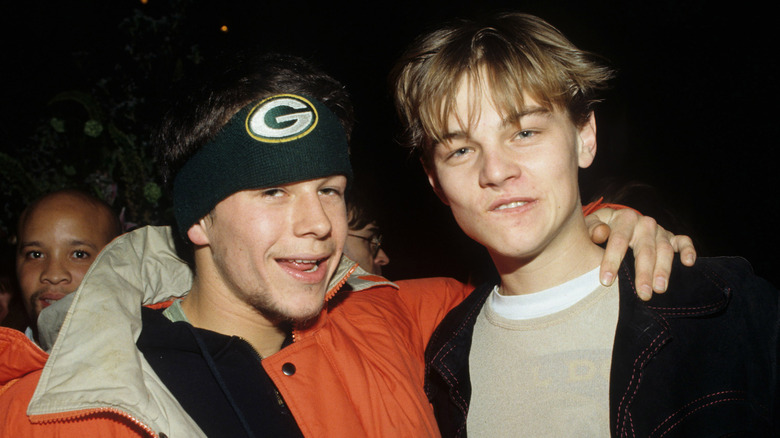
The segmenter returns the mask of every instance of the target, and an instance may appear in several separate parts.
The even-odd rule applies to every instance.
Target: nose
[[[381,266],[385,266],[389,264],[390,260],[388,255],[384,252],[384,250],[380,247],[376,256],[373,261],[375,265]]]
[[[484,188],[491,187],[499,187],[504,183],[509,180],[519,177],[521,173],[520,165],[502,145],[485,145],[482,150],[480,161],[479,185]]]
[[[299,236],[312,236],[318,238],[323,238],[331,234],[332,226],[330,218],[318,195],[315,193],[302,195],[296,202],[296,206],[293,212],[294,230],[295,234]]]
[[[42,283],[57,284],[70,282],[72,278],[71,274],[63,262],[55,258],[50,258],[45,265],[44,269],[42,270],[40,279]]]

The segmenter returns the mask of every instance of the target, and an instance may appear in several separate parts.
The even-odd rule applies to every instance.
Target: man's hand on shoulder
[[[606,207],[597,210],[585,218],[592,240],[597,243],[607,242],[604,258],[601,265],[600,280],[605,285],[611,285],[617,276],[619,266],[629,247],[634,251],[637,293],[642,300],[650,300],[653,292],[662,293],[667,289],[674,254],[678,252],[684,265],[692,267],[696,258],[696,252],[690,237],[683,235],[675,235],[657,224],[653,218],[641,215],[632,209],[614,209]]]

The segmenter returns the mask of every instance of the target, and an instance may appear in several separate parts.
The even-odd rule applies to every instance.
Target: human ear
[[[207,230],[206,221],[205,217],[204,217],[190,227],[187,232],[187,236],[192,243],[197,246],[203,246],[209,244],[209,240]]]
[[[591,112],[586,122],[578,129],[579,139],[580,139],[578,149],[578,164],[580,168],[587,168],[592,164],[595,158],[597,148],[596,127],[595,113]]]

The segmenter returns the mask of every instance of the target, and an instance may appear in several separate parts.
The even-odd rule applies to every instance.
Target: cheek
[[[478,176],[474,177],[467,174],[461,174],[446,172],[439,172],[439,176],[435,188],[436,193],[445,204],[451,207],[468,203],[469,191],[473,180],[475,185],[478,185]]]
[[[79,285],[89,268],[91,263],[86,262],[73,267],[70,270],[72,278],[77,287]]]
[[[463,231],[469,236],[473,238],[479,227],[480,215],[478,209],[482,203],[480,200],[480,190],[475,182],[473,191],[470,178],[456,175],[448,175],[445,173],[440,175],[439,186],[440,195],[449,207],[455,220]]]
[[[348,224],[346,210],[346,208],[343,202],[337,202],[333,205],[328,207],[327,211],[328,219],[331,224],[331,232],[334,240],[337,244],[339,248],[343,248],[347,245]]]
[[[236,252],[243,253],[249,251],[256,252],[259,250],[263,250],[279,239],[283,232],[284,227],[287,222],[283,215],[263,211],[253,215],[245,215],[219,227],[216,236],[221,246],[227,248],[231,252]]]
[[[450,206],[451,211],[456,222],[461,230],[469,237],[479,243],[483,243],[485,239],[483,235],[488,232],[488,227],[483,224],[481,219],[477,213],[463,205],[451,203]]]
[[[564,187],[578,186],[579,170],[577,157],[570,153],[552,151],[542,159],[532,161],[527,163],[527,174],[529,183],[541,187],[542,184],[546,186],[545,190],[554,190],[560,187]]]
[[[36,286],[39,282],[42,268],[41,267],[31,263],[24,263],[17,266],[17,277],[22,293],[25,298],[29,298],[35,291]]]
[[[480,195],[481,189],[478,187],[472,189],[472,184],[469,183],[470,179],[464,178],[449,177],[440,181],[440,187],[441,195],[446,199],[446,203],[450,208],[453,214],[457,218],[466,218],[475,214],[475,210],[480,203]]]

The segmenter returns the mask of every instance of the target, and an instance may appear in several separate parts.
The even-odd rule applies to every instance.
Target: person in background
[[[17,234],[16,273],[24,305],[31,324],[25,332],[34,340],[38,339],[37,319],[42,310],[72,293],[78,288],[84,275],[102,248],[122,232],[121,223],[111,207],[101,200],[84,192],[72,189],[64,189],[44,195],[27,206],[20,216]]]
[[[368,272],[377,275],[382,275],[382,267],[387,265],[391,260],[382,247],[382,234],[376,219],[372,217],[365,203],[355,191],[360,190],[354,186],[347,202],[347,213],[349,229],[344,247],[344,255],[357,262],[359,266]]]

